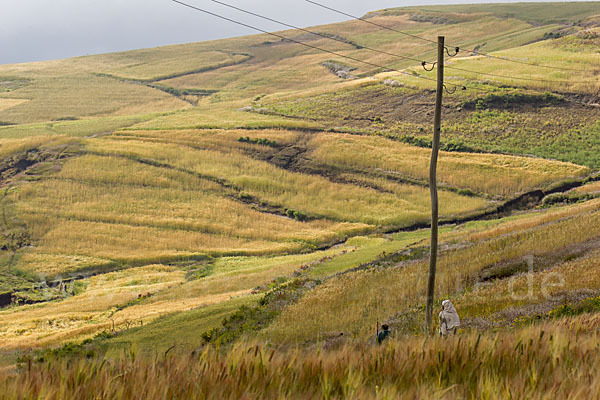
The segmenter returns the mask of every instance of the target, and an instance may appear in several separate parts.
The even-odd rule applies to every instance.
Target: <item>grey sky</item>
[[[256,33],[251,30],[228,23],[189,9],[168,0],[0,0],[0,13],[2,20],[0,27],[0,64],[64,58],[68,57],[207,40]],[[222,0],[235,5],[300,26],[307,26],[342,21],[343,17],[300,0]],[[458,1],[344,0],[319,0],[324,3],[357,15],[362,15],[368,11],[384,8],[413,5],[488,2],[484,0]],[[206,0],[185,0],[189,3],[269,30],[279,30],[283,27],[235,12]]]

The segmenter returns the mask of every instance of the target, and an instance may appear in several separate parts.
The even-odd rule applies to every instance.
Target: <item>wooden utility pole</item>
[[[441,115],[442,109],[442,97],[444,89],[444,66],[445,36],[438,36],[437,82],[436,103],[435,107],[434,128],[434,132],[432,146],[432,154],[430,164],[430,176],[429,180],[431,199],[431,209],[432,213],[431,224],[430,264],[429,268],[427,294],[425,327],[428,334],[432,329],[432,319],[437,260],[438,242],[438,213],[437,166],[440,141]]]

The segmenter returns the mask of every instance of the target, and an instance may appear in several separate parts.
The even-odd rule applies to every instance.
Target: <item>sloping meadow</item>
[[[476,232],[463,234],[468,244],[446,250],[440,254],[436,283],[436,297],[456,300],[465,310],[467,317],[487,317],[498,311],[521,305],[536,304],[553,297],[583,290],[591,295],[600,290],[600,281],[587,275],[596,276],[600,265],[593,254],[588,258],[586,251],[576,254],[572,262],[561,262],[560,258],[550,265],[536,265],[536,257],[555,253],[565,248],[598,240],[600,233],[597,223],[600,216],[598,200],[513,222],[506,222],[496,227],[484,229],[492,236]],[[403,332],[418,332],[421,328],[421,317],[405,319],[408,311],[422,316],[428,268],[426,260],[401,264],[396,266],[364,269],[340,275],[328,280],[297,303],[285,309],[275,323],[264,332],[263,337],[281,343],[329,340],[340,335],[363,338],[371,336],[377,321],[391,321],[394,329]],[[486,278],[486,272],[511,262],[515,264],[512,272]],[[451,235],[447,239],[455,244],[457,239]],[[543,285],[549,275],[551,285]],[[532,271],[527,269],[530,258]],[[556,274],[563,278],[557,282]],[[555,265],[554,269],[545,270]]]

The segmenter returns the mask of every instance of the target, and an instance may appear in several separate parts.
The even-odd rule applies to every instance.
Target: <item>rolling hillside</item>
[[[598,396],[598,384],[586,385],[596,368],[600,285],[600,52],[600,2],[405,7],[371,12],[364,19],[310,28],[321,36],[297,30],[277,33],[294,41],[262,35],[36,63],[0,66],[0,392],[59,398],[65,395],[157,398],[182,397],[395,398],[399,392],[414,398],[506,397],[547,399],[554,391],[562,396]],[[446,85],[467,88],[445,96],[439,173],[442,228],[436,299],[452,298],[464,322],[459,339],[428,340],[422,332],[429,240],[430,201],[428,183],[435,77],[416,62],[392,54],[430,61],[435,57],[435,46],[377,26],[382,25],[431,40],[441,33],[463,50],[447,61]],[[375,329],[381,321],[390,324],[395,336],[381,352],[372,346]],[[423,378],[413,385],[414,375],[390,367],[394,362],[413,365]],[[181,373],[183,363],[197,363],[205,373],[202,383],[194,371]],[[106,383],[130,373],[116,392]],[[575,378],[561,360],[567,360],[581,372]],[[11,378],[16,363],[30,371]],[[78,368],[66,363],[74,357],[82,359]],[[101,357],[122,361],[105,366]],[[223,365],[229,365],[230,375],[219,374]],[[449,343],[460,351],[445,353]],[[58,385],[54,374],[66,376]]]

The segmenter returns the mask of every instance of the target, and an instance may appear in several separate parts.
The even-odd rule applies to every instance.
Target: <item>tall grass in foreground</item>
[[[239,345],[224,354],[209,347],[197,355],[160,355],[153,360],[138,358],[133,350],[118,360],[92,360],[48,361],[42,364],[24,363],[22,372],[15,376],[0,376],[0,391],[7,398],[41,398],[48,399],[81,398],[142,399],[245,398],[277,399],[338,398],[382,399],[409,398],[417,399],[506,398],[539,399],[562,398],[597,398],[600,394],[600,381],[596,378],[600,362],[598,323],[600,319],[595,316],[586,315],[563,324],[535,326],[516,331],[480,336],[474,334],[449,338],[408,337],[386,343],[381,347],[362,343],[348,344],[336,350],[305,349],[285,350],[270,348],[264,345]]]

